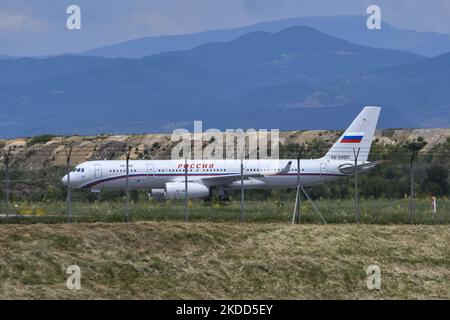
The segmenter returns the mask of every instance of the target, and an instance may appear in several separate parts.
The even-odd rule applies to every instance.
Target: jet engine
[[[170,182],[165,184],[165,189],[151,189],[151,193],[152,197],[158,200],[167,199],[184,199],[185,193],[185,182]],[[209,196],[209,188],[202,184],[189,182],[187,188],[188,194],[188,198],[201,198]]]

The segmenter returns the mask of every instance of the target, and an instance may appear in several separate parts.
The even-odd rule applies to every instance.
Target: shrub
[[[45,135],[36,136],[32,138],[27,141],[27,146],[31,146],[36,144],[41,143],[43,144],[53,139],[56,136],[47,134]]]

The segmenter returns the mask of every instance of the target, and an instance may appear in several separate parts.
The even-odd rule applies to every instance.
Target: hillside
[[[447,88],[450,84],[450,80],[448,76],[450,69],[450,54],[444,54],[439,56],[410,63],[398,65],[350,76],[343,80],[331,81],[310,86],[302,91],[298,89],[304,87],[302,82],[267,87],[262,89],[255,90],[237,99],[227,102],[227,106],[231,114],[243,108],[242,116],[248,120],[250,126],[258,124],[262,126],[268,125],[281,126],[287,130],[296,128],[302,122],[300,117],[306,118],[310,126],[319,126],[323,118],[327,119],[330,114],[350,112],[357,112],[361,105],[378,105],[383,106],[380,121],[380,127],[450,127],[450,92]],[[244,106],[258,106],[249,110]],[[291,118],[292,113],[299,118]]]
[[[308,27],[295,26],[274,33],[254,32],[225,43],[210,43],[190,50],[159,54],[139,59],[109,59],[94,57],[67,56],[41,59],[1,60],[0,98],[0,137],[32,136],[46,133],[95,135],[101,133],[120,133],[167,132],[195,119],[202,119],[208,126],[222,129],[234,127],[278,128],[282,130],[314,129],[320,121],[320,128],[335,129],[347,125],[353,113],[369,102],[376,104],[382,98],[366,92],[357,106],[348,89],[337,95],[326,94],[332,88],[344,85],[359,75],[363,76],[385,68],[422,61],[424,57],[401,51],[366,47],[335,38]],[[400,97],[407,99],[409,95],[403,91],[391,91],[388,98],[395,103],[386,104],[381,118],[390,121],[381,127],[421,127],[429,118],[410,122],[395,101]],[[432,110],[439,107],[441,100],[431,103],[422,95],[417,103]],[[318,92],[319,98],[297,99]],[[441,81],[443,86],[450,81],[448,72]],[[428,92],[432,84],[424,82],[423,91]],[[449,66],[442,64],[440,70],[447,70]],[[325,99],[319,99],[322,91]],[[268,123],[275,118],[276,123]],[[352,90],[358,90],[357,84]]]
[[[8,55],[0,55],[0,60],[9,59],[16,59],[17,57],[12,56]]]
[[[81,224],[31,225],[0,225],[0,298],[43,299],[67,298],[88,299],[322,299],[449,299],[450,264],[447,245],[450,240],[449,226],[412,226],[334,225],[308,225],[264,224],[152,222],[148,223]],[[67,277],[64,269],[75,263],[81,268],[81,290],[68,290],[65,285]],[[367,290],[365,269],[374,263],[381,268],[381,290]]]
[[[98,159],[125,159],[125,144],[134,146],[130,155],[131,159],[170,159],[171,148],[175,145],[170,140],[170,134],[147,134],[145,135],[110,135],[88,136],[77,136],[65,137],[65,143],[73,145],[72,163],[76,164],[87,160]],[[44,136],[40,137],[0,140],[0,146],[3,151],[11,149],[13,164],[21,169],[32,170],[48,167],[65,165],[65,155],[62,137]],[[444,143],[450,136],[450,129],[390,129],[388,130],[377,130],[375,138],[375,144],[390,145],[401,145],[407,141],[423,137],[428,144],[423,153],[431,149],[438,144]],[[314,140],[319,140],[329,144],[333,144],[341,132],[325,130],[313,130],[309,131],[294,131],[280,132],[280,143],[285,146],[289,144],[299,144],[310,143]],[[286,156],[281,153],[281,157]],[[4,164],[0,163],[0,167]]]
[[[315,16],[313,17],[299,17],[265,22],[237,28],[210,31],[187,34],[140,38],[87,51],[80,54],[91,56],[136,58],[163,52],[192,49],[197,46],[213,42],[226,42],[248,33],[257,31],[276,32],[289,27],[301,25],[312,27],[320,31],[351,42],[372,47],[403,50],[430,57],[450,51],[450,35],[431,32],[419,32],[411,30],[406,30],[397,28],[384,21],[381,30],[372,31],[366,28],[367,16]]]
[[[323,86],[314,89],[303,95],[299,94],[295,99],[302,101],[312,101],[318,106],[334,101],[337,95],[341,98],[339,103],[346,105],[365,103],[376,103],[394,110],[400,114],[406,115],[409,121],[420,124],[425,127],[450,127],[450,92],[447,88],[449,84],[448,73],[450,69],[450,52],[436,57],[411,63],[394,66],[352,77],[344,81],[329,83],[328,87]],[[260,99],[264,99],[265,95],[270,96],[271,91],[266,89]]]

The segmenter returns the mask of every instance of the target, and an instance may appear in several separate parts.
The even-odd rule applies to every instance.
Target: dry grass
[[[305,225],[295,226],[278,223],[261,224],[156,222],[127,223],[114,223],[34,225],[0,225],[0,298],[95,298],[118,299],[126,298],[147,299],[181,298],[220,299],[317,299],[450,298],[450,227],[445,225],[423,226],[393,225],[389,226],[369,225]],[[65,268],[72,264],[80,265],[82,272],[82,290],[70,291],[65,286]],[[365,268],[371,264],[379,264],[382,274],[382,290],[374,291],[367,290]]]

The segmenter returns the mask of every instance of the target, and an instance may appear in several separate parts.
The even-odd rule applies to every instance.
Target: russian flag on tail
[[[347,132],[341,140],[340,142],[343,143],[360,143],[364,135],[364,132]]]

